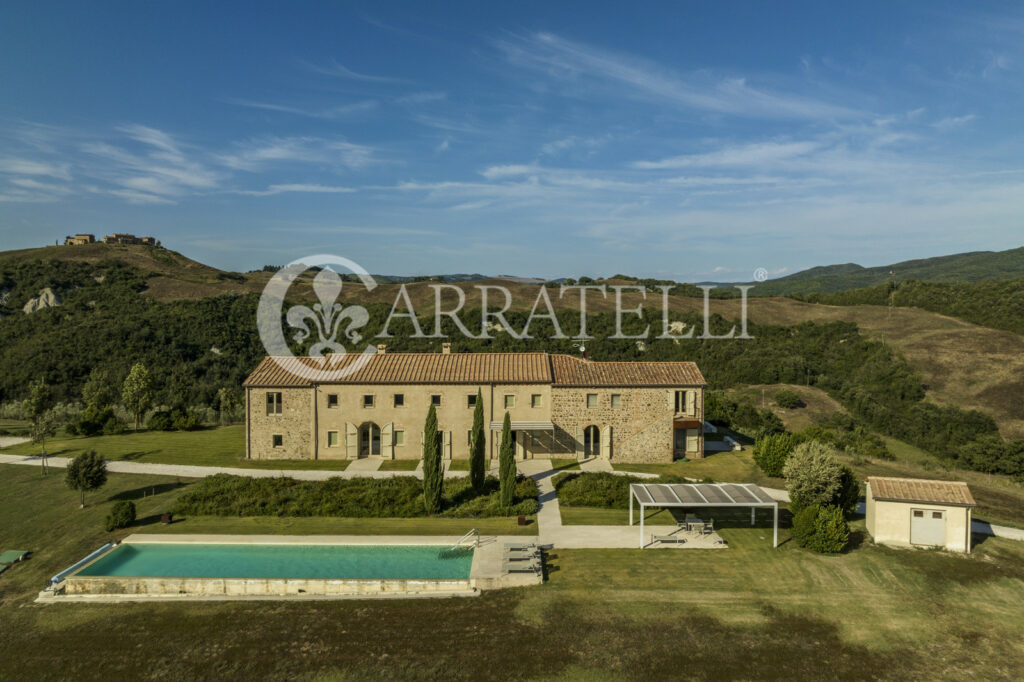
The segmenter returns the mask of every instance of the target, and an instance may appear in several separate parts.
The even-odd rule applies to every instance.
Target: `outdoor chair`
[[[536,543],[505,543],[504,547],[505,551],[532,551],[536,549]]]
[[[671,543],[681,544],[686,542],[686,539],[681,536],[675,535],[651,535],[651,545],[657,542],[666,544]]]
[[[702,534],[710,535],[714,533],[714,523],[713,518],[707,522],[703,524]]]
[[[541,564],[539,560],[521,561],[504,562],[503,566],[503,570],[505,574],[514,573],[540,573],[542,569]]]

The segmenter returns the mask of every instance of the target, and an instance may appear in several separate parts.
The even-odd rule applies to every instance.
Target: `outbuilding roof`
[[[966,482],[883,477],[869,477],[868,481],[873,499],[880,501],[913,502],[925,504],[941,504],[959,506],[977,506]]]
[[[544,353],[398,353],[386,352],[374,354],[367,359],[357,352],[325,358],[301,357],[265,357],[243,384],[248,387],[307,387],[318,383],[367,384],[548,384],[567,387],[704,386],[705,382],[695,362],[592,362],[570,356]],[[358,361],[366,363],[347,376],[327,381],[319,382],[302,375],[301,369],[338,370]]]

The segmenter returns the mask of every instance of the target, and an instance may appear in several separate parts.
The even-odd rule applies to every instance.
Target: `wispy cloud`
[[[820,143],[811,141],[789,142],[767,141],[723,148],[710,152],[677,156],[654,161],[638,161],[631,164],[634,169],[673,169],[691,167],[755,166],[805,155],[820,148]]]
[[[655,99],[677,107],[737,116],[788,119],[845,119],[862,114],[849,107],[794,93],[778,92],[748,84],[748,78],[732,76],[714,76],[707,72],[680,74],[648,60],[572,41],[550,33],[535,33],[530,35],[499,40],[495,43],[511,63],[540,72],[554,79],[574,81],[589,79],[613,85],[629,94]]]
[[[216,155],[222,165],[236,170],[249,171],[257,171],[265,168],[269,165],[281,163],[317,163],[329,166],[356,169],[364,167],[374,161],[374,150],[370,147],[356,144],[341,140],[332,140],[314,137],[268,137],[237,143],[231,152]]]
[[[932,127],[942,132],[946,132],[962,126],[972,121],[976,118],[976,114],[967,114],[967,115],[956,117],[948,117],[940,120],[932,124]]]
[[[333,60],[327,64],[317,64],[309,62],[300,62],[309,70],[319,74],[350,80],[381,83],[401,83],[408,82],[404,79],[386,76],[374,75],[367,74],[354,71]]]
[[[305,108],[287,105],[232,98],[224,98],[226,103],[249,108],[289,114],[303,117],[328,120],[345,118],[370,112],[378,107],[378,101],[371,99],[323,108],[309,107]]]
[[[51,163],[21,158],[5,157],[0,157],[0,173],[37,176],[45,176],[65,180],[71,180],[70,163]]]
[[[252,196],[270,196],[287,193],[313,193],[328,194],[351,193],[359,191],[355,188],[340,186],[329,186],[318,184],[279,184],[277,185],[271,185],[264,190],[237,190],[233,193]]]

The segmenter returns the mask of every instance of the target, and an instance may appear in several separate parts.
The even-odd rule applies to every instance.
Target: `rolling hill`
[[[754,284],[753,294],[764,296],[796,294],[823,294],[877,285],[894,279],[898,282],[909,280],[952,283],[997,280],[1024,279],[1024,247],[999,252],[981,251],[905,261],[888,265],[866,268],[853,263],[814,267],[783,277]]]

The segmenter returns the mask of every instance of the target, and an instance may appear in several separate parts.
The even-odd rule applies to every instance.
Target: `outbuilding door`
[[[946,515],[944,510],[911,509],[911,527],[910,540],[911,544],[931,546],[944,546],[946,541]]]

